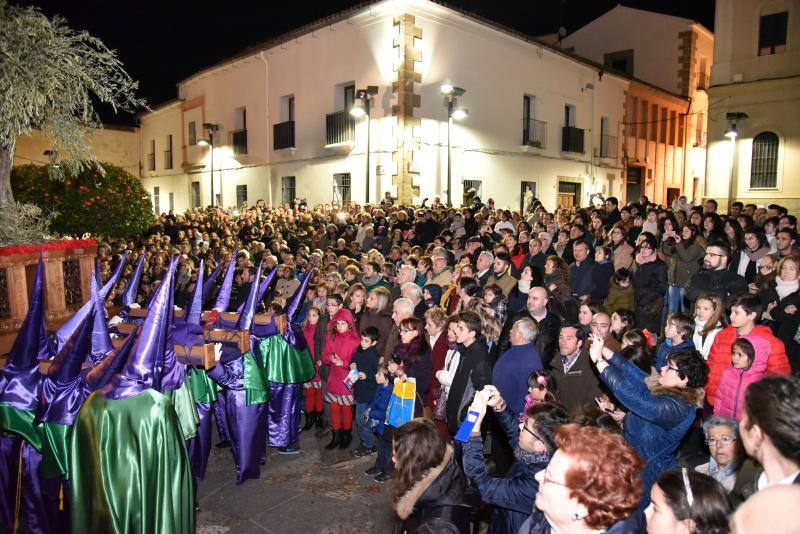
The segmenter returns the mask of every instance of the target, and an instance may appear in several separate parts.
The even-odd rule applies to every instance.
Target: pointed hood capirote
[[[170,309],[171,303],[170,294],[173,286],[172,281],[175,271],[175,262],[171,261],[170,266],[155,293],[148,314],[143,323],[141,333],[137,338],[135,344],[121,372],[113,377],[108,385],[101,389],[99,393],[112,400],[134,397],[148,389],[156,389],[160,387],[162,367],[164,360],[170,320]]]
[[[282,337],[291,345],[296,348],[303,349],[306,345],[305,338],[302,332],[302,327],[297,322],[297,318],[301,309],[309,283],[316,269],[312,266],[306,273],[304,279],[287,305],[286,309],[287,325],[287,330]]]
[[[259,291],[259,283],[263,264],[263,260],[259,264],[253,281],[251,285],[249,294],[244,307],[240,313],[238,321],[237,320],[236,330],[249,330],[252,324],[257,302],[257,298]]]
[[[202,303],[205,304],[213,288],[219,273],[221,271],[223,264],[219,263],[211,273],[202,285]]]
[[[36,422],[71,424],[77,415],[83,402],[90,392],[89,388],[80,378],[81,367],[91,347],[93,321],[91,317],[86,317],[81,325],[56,356],[47,374],[42,380],[36,417]]]
[[[160,371],[156,376],[156,383],[155,388],[159,391],[171,390],[180,388],[185,375],[185,365],[177,361],[174,349],[174,342],[173,338],[174,328],[174,311],[175,275],[180,256],[176,254],[171,260],[168,271],[172,274],[169,278],[170,288],[168,294],[168,304],[166,314],[165,336],[166,334],[164,357],[156,366]]]
[[[141,330],[141,325],[136,325],[132,331],[121,346],[115,350],[87,373],[85,379],[88,385],[93,389],[99,389],[108,384],[112,377],[121,372],[128,358]]]
[[[204,287],[204,262],[201,258],[194,292],[185,316],[185,322],[188,323],[199,325],[202,315],[202,310]]]
[[[264,280],[259,283],[259,290],[256,302],[256,307],[261,302],[262,302],[271,285],[272,285],[276,277],[278,271],[278,267],[276,265],[266,276]]]
[[[55,335],[55,345],[53,353],[58,353],[79,326],[84,318],[88,316],[93,304],[90,299],[76,312],[61,325]],[[104,301],[111,289],[113,288],[120,276],[126,260],[128,256],[127,250],[122,259],[109,279],[101,288],[99,292],[100,301]]]
[[[234,250],[217,297],[216,302],[212,308],[220,312],[225,312],[229,306],[235,271],[236,261],[238,250]]]
[[[113,347],[108,328],[108,322],[103,300],[100,297],[100,290],[96,281],[93,277],[91,280],[91,294],[92,308],[91,313],[92,321],[91,346],[89,354],[92,364],[96,365],[113,351]]]
[[[41,376],[39,372],[38,361],[50,358],[50,353],[44,319],[44,279],[42,254],[40,253],[33,287],[29,301],[29,308],[20,330],[15,340],[5,366],[0,372],[0,402],[16,409],[26,411],[36,407]]]
[[[122,297],[122,301],[123,306],[129,306],[135,303],[138,290],[143,270],[143,267],[145,256],[142,254],[129,280],[128,284]]]

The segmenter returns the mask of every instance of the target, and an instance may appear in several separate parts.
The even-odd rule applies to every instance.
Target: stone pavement
[[[363,475],[363,471],[373,465],[375,456],[356,460],[346,451],[328,451],[323,448],[330,440],[330,434],[316,440],[313,429],[301,434],[301,453],[294,455],[280,455],[275,448],[268,448],[266,463],[262,467],[260,479],[247,481],[241,486],[235,486],[235,468],[230,449],[213,449],[204,481],[199,484],[198,495],[200,507],[197,518],[197,533],[202,534],[220,534],[228,532],[239,534],[272,533],[276,534],[309,533],[333,534],[378,532],[391,533],[397,523],[388,501],[388,484],[378,484],[371,478]],[[355,435],[351,448],[359,444]]]

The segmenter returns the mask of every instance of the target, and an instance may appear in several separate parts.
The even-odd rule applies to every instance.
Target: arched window
[[[777,187],[777,169],[779,138],[774,132],[762,132],[754,137],[752,145],[751,170],[750,187],[754,189],[757,188],[773,188]]]

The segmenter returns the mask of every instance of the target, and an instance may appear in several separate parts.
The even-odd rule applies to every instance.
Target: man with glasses
[[[736,273],[728,270],[731,253],[731,248],[724,242],[713,242],[706,247],[703,262],[703,269],[693,275],[686,290],[686,297],[693,307],[694,303],[701,295],[710,293],[719,295],[725,303],[734,296],[747,293],[748,289],[744,278]]]
[[[533,507],[539,485],[535,478],[536,473],[544,470],[557,447],[554,436],[556,428],[569,422],[568,414],[561,406],[549,403],[532,406],[521,416],[510,408],[494,386],[489,385],[476,394],[471,409],[480,414],[469,439],[464,445],[462,457],[465,474],[472,479],[479,491],[483,502],[493,506],[489,532],[518,532]],[[493,477],[487,473],[484,457],[484,446],[479,427],[489,407],[493,408],[494,414],[513,449],[515,461],[504,477]]]

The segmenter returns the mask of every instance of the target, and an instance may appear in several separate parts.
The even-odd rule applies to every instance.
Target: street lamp
[[[458,106],[457,98],[465,93],[465,89],[454,86],[448,83],[444,83],[440,89],[441,93],[445,98],[445,102],[448,112],[447,135],[447,203],[448,207],[452,206],[451,173],[452,168],[451,163],[451,131],[452,121],[464,119],[468,116],[468,109]]]
[[[747,114],[742,112],[727,112],[726,117],[728,124],[723,135],[731,140],[731,166],[729,178],[728,201],[728,211],[730,211],[730,207],[733,201],[733,189],[735,165],[736,153],[736,140],[739,133],[737,122],[741,120],[749,118]]]
[[[356,118],[364,116],[367,137],[365,157],[366,161],[365,180],[366,204],[370,203],[370,132],[370,117],[371,101],[378,92],[378,86],[367,86],[367,89],[360,89],[356,92],[355,101],[349,113]]]
[[[210,133],[208,139],[201,139],[197,141],[198,145],[210,147],[210,179],[211,201],[211,206],[214,207],[215,202],[214,187],[213,172],[214,140],[215,132],[220,131],[220,125],[213,123],[203,123],[202,127]],[[219,192],[222,199],[222,191]],[[222,189],[221,185],[219,189]]]

